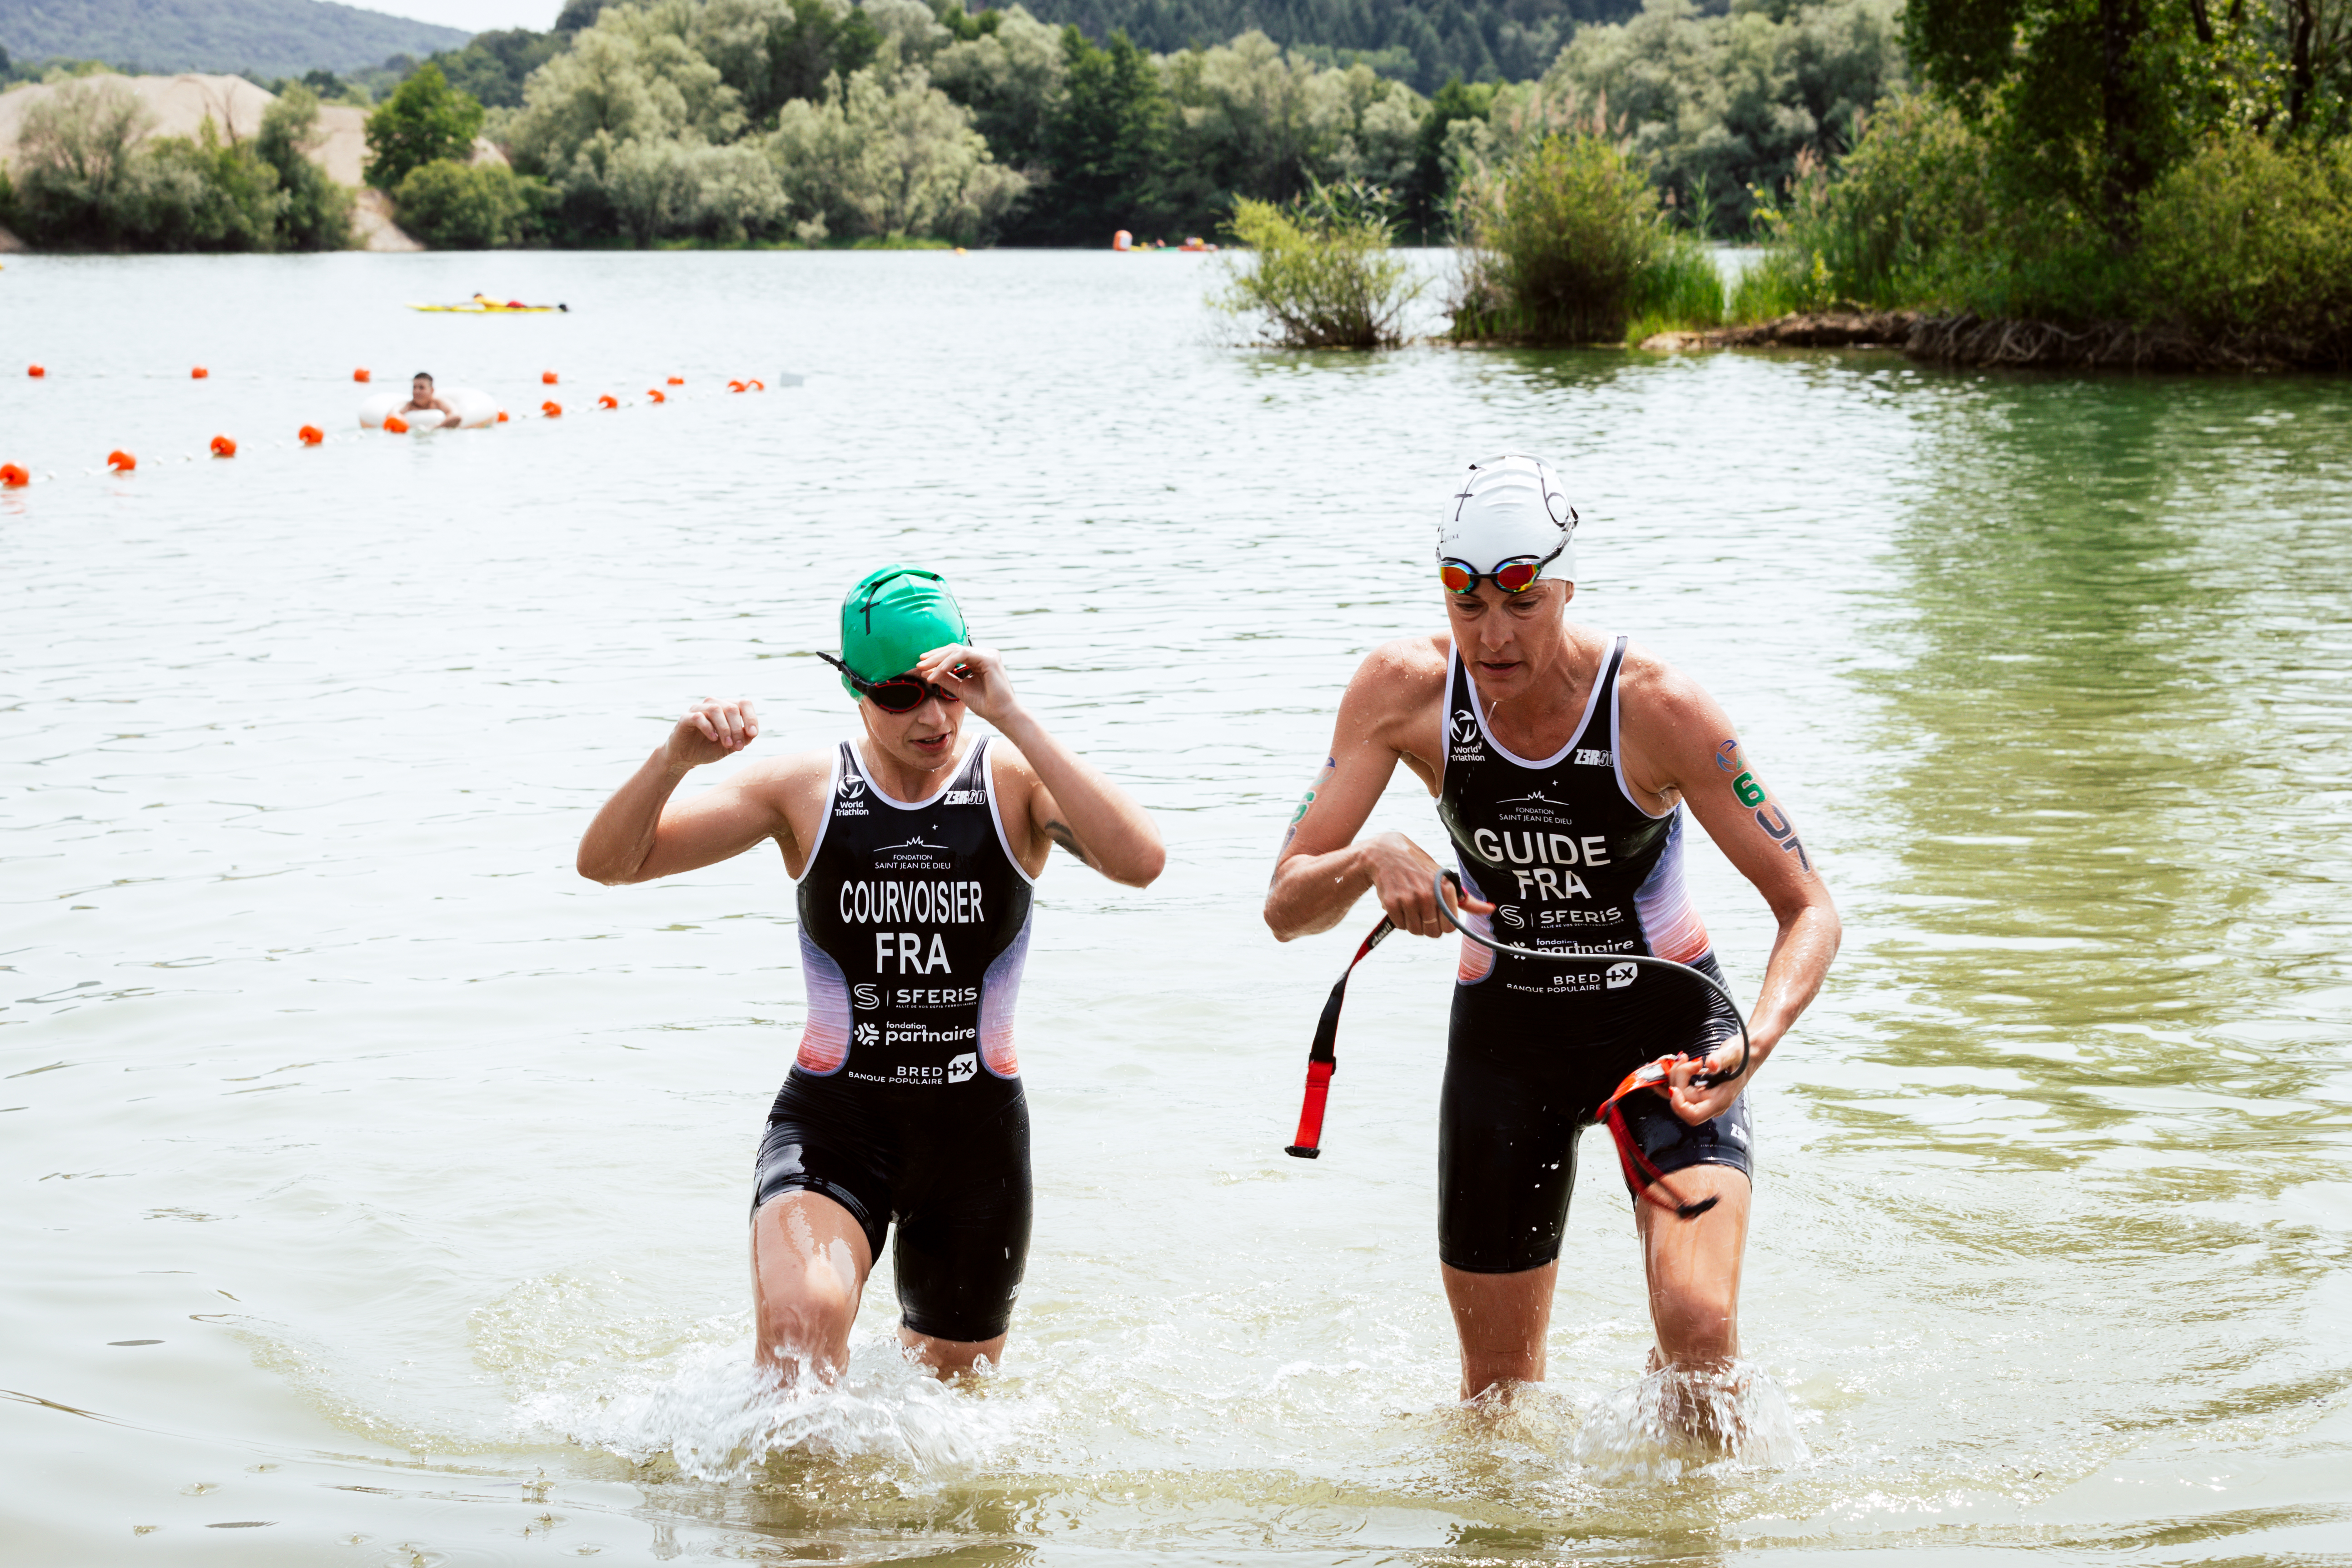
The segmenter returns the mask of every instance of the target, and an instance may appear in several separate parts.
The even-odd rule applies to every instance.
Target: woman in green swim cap
[[[751,1223],[759,1357],[782,1375],[838,1376],[866,1277],[891,1226],[902,1346],[943,1376],[1001,1358],[1026,1259],[1031,1212],[1027,1108],[1013,1044],[1013,1009],[1030,935],[1031,887],[1055,843],[1113,880],[1141,888],[1160,874],[1165,855],[1152,821],[1128,795],[1061,744],[1016,698],[998,652],[972,645],[960,605],[936,572],[894,564],[866,575],[842,602],[840,656],[824,655],[858,706],[863,733],[835,746],[748,764],[687,800],[670,798],[688,771],[750,746],[759,725],[748,699],[698,702],[592,823],[579,849],[581,873],[606,884],[641,881],[712,864],[773,839],[797,885],[800,953],[809,993],[808,1022],[755,1160]],[[989,721],[997,734],[966,742],[966,712]]]

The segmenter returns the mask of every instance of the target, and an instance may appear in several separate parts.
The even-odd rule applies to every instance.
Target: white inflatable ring
[[[487,394],[472,388],[453,388],[439,393],[458,416],[461,428],[484,428],[496,424],[498,410],[496,401]],[[387,419],[409,401],[407,393],[387,392],[373,395],[359,406],[358,424],[365,429],[382,429]],[[403,416],[413,434],[444,427],[435,416]]]

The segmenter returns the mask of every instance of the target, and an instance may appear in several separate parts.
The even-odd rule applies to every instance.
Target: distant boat
[[[551,305],[525,303],[520,300],[498,301],[478,293],[468,301],[453,304],[410,304],[408,308],[419,311],[436,313],[489,314],[568,312],[568,305],[560,303]]]

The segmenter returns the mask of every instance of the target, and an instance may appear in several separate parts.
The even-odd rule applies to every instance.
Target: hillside
[[[1622,22],[1641,11],[1640,0],[1024,0],[1041,21],[1075,24],[1098,40],[1123,27],[1137,44],[1160,53],[1223,41],[1255,27],[1280,44],[1331,52],[1337,64],[1360,54],[1378,68],[1429,94],[1455,74],[1467,80],[1525,79],[1539,76],[1580,22]]]
[[[467,32],[321,0],[0,0],[0,44],[20,65],[52,57],[94,59],[148,71],[249,70],[264,76],[296,76],[315,68],[342,70],[378,64],[395,53],[416,55],[464,46]]]

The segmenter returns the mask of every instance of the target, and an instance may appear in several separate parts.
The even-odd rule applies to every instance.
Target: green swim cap
[[[970,642],[970,634],[960,607],[939,574],[913,566],[894,563],[868,574],[851,590],[843,602],[841,616],[841,658],[862,679],[877,683],[909,672],[924,654],[945,645]],[[855,697],[859,694],[845,676],[841,684]]]

